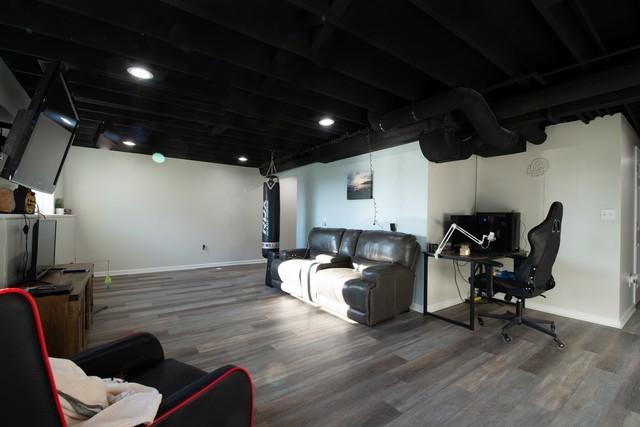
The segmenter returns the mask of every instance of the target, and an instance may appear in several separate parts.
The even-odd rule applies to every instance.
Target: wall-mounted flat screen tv
[[[48,193],[54,192],[63,164],[78,128],[79,118],[64,76],[62,63],[58,61],[47,65],[28,109],[19,111],[1,150],[5,157],[4,166],[0,163],[0,176],[13,182],[29,188]]]

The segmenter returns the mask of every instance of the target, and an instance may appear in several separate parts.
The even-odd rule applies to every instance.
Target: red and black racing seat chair
[[[140,333],[80,353],[72,358],[87,374],[106,378],[115,376],[156,388],[162,393],[163,397],[156,419],[152,425],[165,427],[172,426],[190,427],[207,426],[251,426],[253,421],[253,391],[250,376],[244,369],[230,365],[218,369],[210,373],[172,359],[165,359],[162,347],[152,334]],[[49,364],[44,338],[36,304],[30,295],[19,289],[7,288],[0,291],[0,425],[10,427],[22,426],[31,427],[66,426]]]

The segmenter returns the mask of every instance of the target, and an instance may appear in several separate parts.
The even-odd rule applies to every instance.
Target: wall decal
[[[527,175],[534,177],[541,176],[545,174],[548,170],[550,166],[548,160],[544,158],[535,158],[530,163],[527,168]]]

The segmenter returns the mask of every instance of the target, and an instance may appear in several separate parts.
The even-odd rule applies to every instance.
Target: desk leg
[[[426,252],[422,254],[424,258],[423,275],[423,316],[426,316],[428,314],[427,305],[428,281],[428,260],[429,256]]]
[[[469,329],[474,331],[475,327],[475,285],[474,287],[475,282],[476,266],[475,262],[471,261],[470,263],[470,273],[469,282],[470,286],[469,301]]]

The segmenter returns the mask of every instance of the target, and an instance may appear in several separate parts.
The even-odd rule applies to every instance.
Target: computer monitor
[[[56,229],[57,224],[55,220],[38,220],[33,227],[32,242],[31,269],[29,276],[29,280],[39,280],[55,263]]]
[[[453,233],[449,241],[454,248],[458,247],[462,244],[470,244],[473,251],[502,251],[509,252],[519,250],[520,244],[520,213],[516,212],[477,212],[479,213],[468,215],[451,215],[449,221],[445,222],[444,232],[446,232],[452,223],[455,223],[479,239],[484,235],[488,235],[492,231],[495,235],[496,240],[486,247],[479,246],[470,239],[461,233]]]

